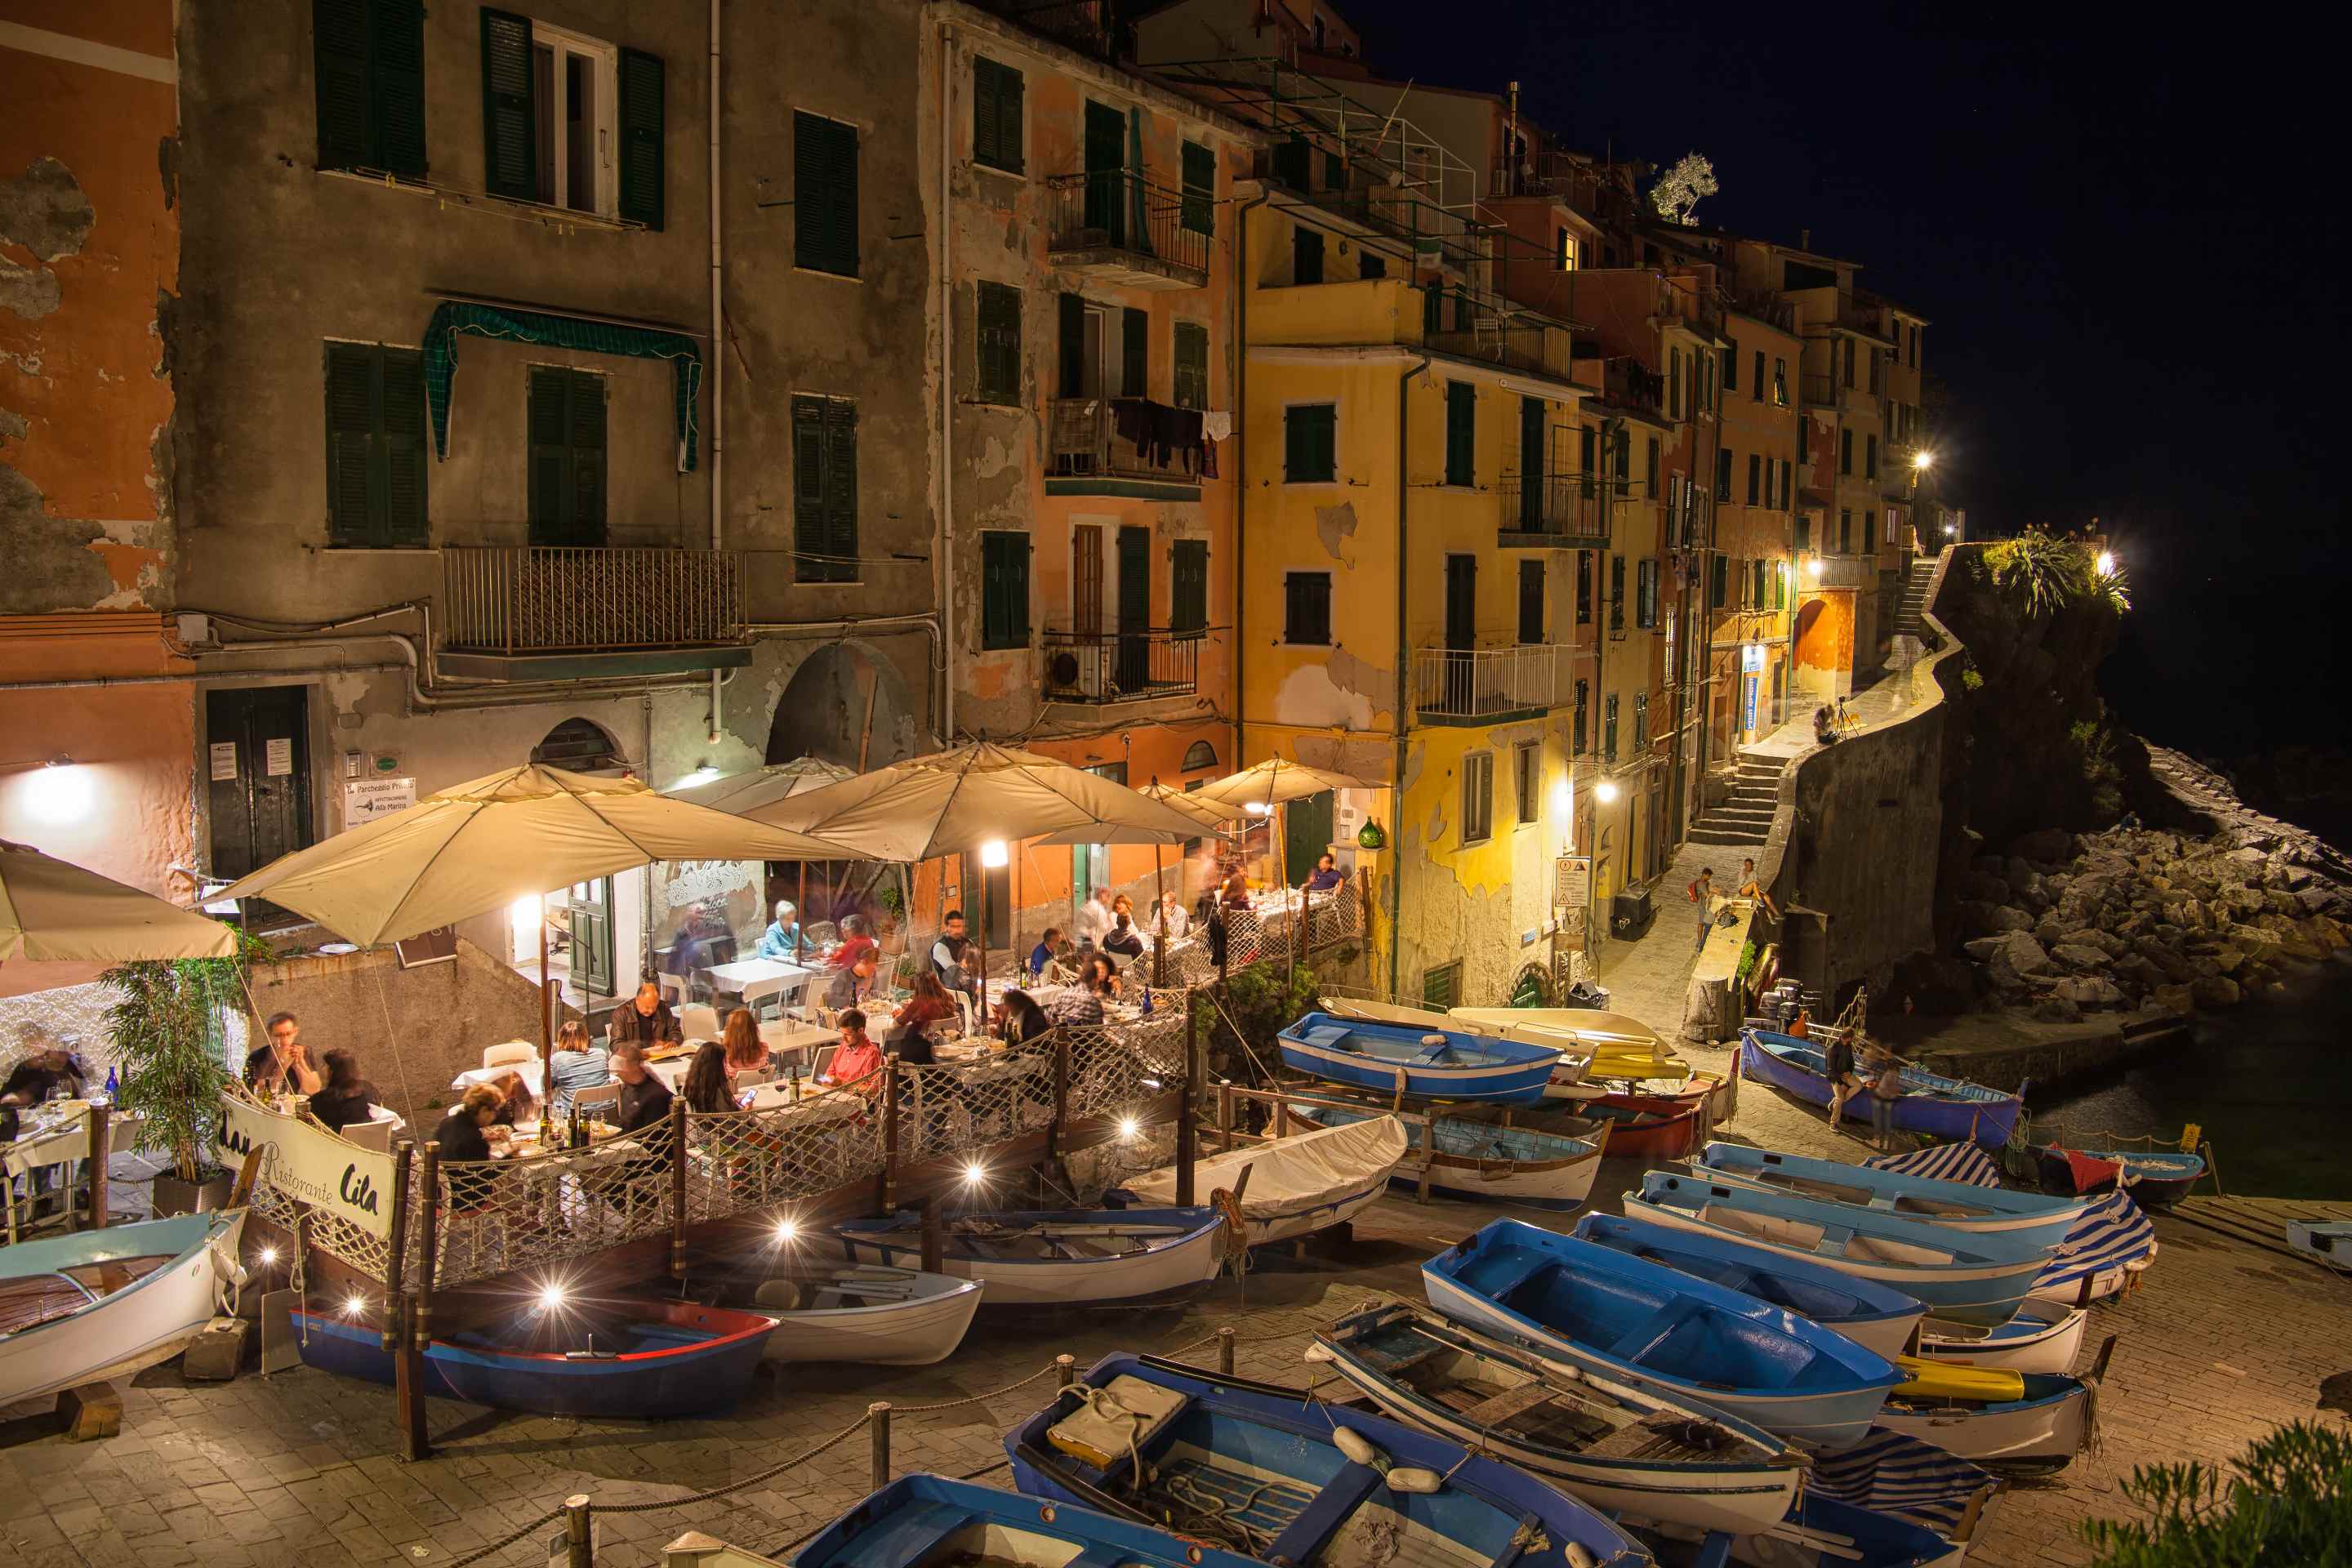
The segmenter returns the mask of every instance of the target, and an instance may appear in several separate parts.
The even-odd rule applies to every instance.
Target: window
[[[1387,276],[1387,258],[1380,253],[1360,247],[1359,251],[1360,279],[1366,280],[1383,279]]]
[[[1760,402],[1765,395],[1765,365],[1766,356],[1763,351],[1754,351],[1752,358],[1752,370],[1750,390],[1751,401]]]
[[[1522,559],[1519,563],[1518,584],[1518,642],[1524,646],[1547,642],[1545,618],[1545,563],[1540,559]]]
[[[1878,475],[1878,437],[1875,434],[1865,435],[1865,478],[1875,479]]]
[[[1463,760],[1461,842],[1465,845],[1485,841],[1492,837],[1494,753],[1482,752],[1465,754]]]
[[[1712,410],[1715,405],[1716,359],[1712,353],[1698,352],[1693,354],[1694,376],[1694,417],[1700,412]]]
[[[1030,639],[1030,582],[1029,578],[1030,540],[1026,533],[1005,531],[982,531],[982,646],[983,649],[1027,648]]]
[[[427,168],[425,145],[424,7],[421,0],[313,0],[314,44],[319,167],[329,169],[375,169],[412,178],[422,178]]]
[[[1445,463],[1445,484],[1467,487],[1475,483],[1475,458],[1476,389],[1471,382],[1454,381],[1446,384]]]
[[[1514,749],[1514,776],[1517,815],[1516,820],[1520,826],[1535,825],[1539,819],[1540,784],[1540,748],[1533,743],[1522,742]]]
[[[1907,363],[1910,367],[1916,368],[1918,363],[1919,329],[1916,324],[1908,329],[1907,341]]]
[[[663,152],[665,94],[662,60],[504,12],[485,9],[481,15],[487,189],[492,194],[661,227],[664,198]]]
[[[1763,498],[1762,488],[1764,467],[1760,454],[1750,452],[1748,462],[1747,489],[1746,504],[1752,507],[1759,504]]]
[[[976,285],[976,397],[983,403],[1017,404],[1020,400],[1022,349],[1021,292],[1017,288],[983,280]]]
[[[1586,754],[1587,745],[1589,701],[1589,682],[1580,678],[1574,685],[1572,739],[1572,754],[1578,756]]]
[[[1850,553],[1852,550],[1852,516],[1850,509],[1842,509],[1840,512],[1840,522],[1838,539],[1838,553]]]
[[[1855,385],[1855,342],[1848,337],[1843,342],[1843,379],[1844,386],[1850,389]]]
[[[1173,327],[1173,359],[1171,377],[1171,397],[1175,407],[1205,411],[1208,405],[1208,329],[1196,323],[1178,322]]]
[[[1591,426],[1583,426],[1580,432],[1580,470],[1587,479],[1588,484],[1597,478],[1596,446],[1596,433]]]
[[[1317,285],[1324,281],[1324,237],[1319,232],[1302,226],[1293,226],[1293,282],[1297,285]]]
[[[1150,317],[1146,310],[1130,307],[1122,309],[1121,352],[1121,395],[1129,398],[1146,398],[1150,395],[1149,374],[1149,350]]]
[[[1853,432],[1849,428],[1841,431],[1840,458],[1840,474],[1851,475],[1853,471]]]
[[[1738,347],[1736,340],[1730,340],[1727,347],[1722,351],[1722,385],[1727,392],[1737,391],[1738,362]]]
[[[527,413],[529,452],[529,540],[534,545],[601,548],[606,542],[606,388],[603,375],[559,367],[539,366],[530,372]]]
[[[1610,583],[1611,597],[1609,629],[1613,632],[1622,631],[1624,627],[1625,561],[1622,555],[1612,555],[1611,560]]]
[[[1659,493],[1660,445],[1655,437],[1647,440],[1645,475],[1645,495],[1654,500]]]
[[[1213,153],[1205,146],[1188,141],[1182,143],[1181,153],[1182,193],[1180,223],[1185,230],[1206,235],[1213,232],[1216,179],[1216,164]]]
[[[1776,406],[1786,407],[1789,403],[1786,377],[1785,360],[1776,357],[1773,363],[1773,402]]]
[[[1875,552],[1875,531],[1876,509],[1864,509],[1863,513],[1862,553],[1866,555]]]
[[[793,119],[795,195],[795,265],[805,269],[848,277],[858,276],[858,142],[856,128],[845,122],[796,110]]]
[[[1286,465],[1285,480],[1290,483],[1330,482],[1336,479],[1336,404],[1297,405],[1285,409]]]
[[[792,398],[794,478],[795,580],[804,583],[846,583],[857,581],[856,461],[856,405],[853,399],[802,394]]]
[[[1718,502],[1729,502],[1733,498],[1732,492],[1734,455],[1728,448],[1719,448],[1717,454],[1717,468],[1714,499]]]
[[[1425,970],[1423,980],[1424,1005],[1441,1009],[1449,1008],[1458,1004],[1461,998],[1462,964],[1459,960]]]
[[[1670,351],[1668,384],[1669,392],[1669,415],[1678,421],[1682,416],[1682,352],[1678,349]]]
[[[1766,600],[1767,563],[1760,559],[1752,562],[1750,573],[1751,580],[1748,601],[1751,607],[1763,608]]]
[[[1621,423],[1615,434],[1614,460],[1616,494],[1621,498],[1630,495],[1630,433]],[[1654,462],[1652,475],[1653,493],[1654,495]]]
[[[1189,746],[1181,763],[1181,771],[1191,773],[1215,769],[1219,764],[1213,743],[1204,741],[1196,741]],[[1199,789],[1207,781],[1195,781],[1187,784],[1188,791]]]
[[[1293,572],[1285,574],[1285,643],[1301,646],[1328,646],[1331,643],[1330,626],[1331,574],[1326,572]]]
[[[1590,624],[1591,618],[1594,564],[1594,555],[1590,552],[1579,552],[1577,555],[1576,621],[1579,626]]]
[[[1658,619],[1660,566],[1654,558],[1645,558],[1636,563],[1636,625],[1643,629],[1655,628]]]
[[[423,548],[427,541],[425,393],[422,354],[416,351],[331,342],[325,345],[325,416],[329,539],[334,547]]]
[[[1881,376],[1882,351],[1874,347],[1868,351],[1868,390],[1874,395],[1881,390]]]
[[[1795,551],[1801,554],[1810,552],[1811,548],[1811,514],[1808,512],[1798,512],[1795,518]]]
[[[1015,174],[1024,172],[1024,79],[1020,71],[984,58],[975,58],[973,64],[973,160],[982,165]]]
[[[1557,263],[1559,270],[1565,272],[1577,270],[1579,263],[1577,239],[1568,228],[1561,226],[1557,231]]]
[[[1648,741],[1648,693],[1638,692],[1633,695],[1632,747],[1636,755],[1644,749]]]
[[[1208,626],[1208,543],[1201,540],[1177,540],[1173,545],[1170,628],[1175,634],[1202,633]]]
[[[1776,504],[1782,510],[1789,509],[1792,504],[1791,479],[1791,467],[1790,459],[1780,459],[1778,463],[1779,473],[1778,500]]]
[[[1347,166],[1343,158],[1337,152],[1326,152],[1324,163],[1325,173],[1324,184],[1326,189],[1336,191],[1344,191],[1347,185]]]
[[[1727,601],[1728,557],[1718,553],[1711,559],[1708,592],[1708,605],[1710,608],[1722,608]]]
[[[1604,761],[1613,764],[1616,759],[1620,697],[1614,693],[1605,697],[1603,723],[1602,752]]]

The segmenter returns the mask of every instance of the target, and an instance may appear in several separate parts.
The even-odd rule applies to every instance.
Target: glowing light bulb
[[[1595,791],[1596,797],[1602,805],[1612,803],[1618,798],[1618,787],[1612,782],[1604,780],[1596,784]]]
[[[779,1222],[775,1229],[775,1238],[779,1245],[790,1245],[796,1241],[800,1232],[800,1228],[794,1220],[785,1219]]]
[[[2111,575],[2116,568],[2116,558],[2111,552],[2101,551],[2095,558],[2096,572],[2101,575]]]
[[[1133,1140],[1139,1133],[1139,1121],[1133,1115],[1120,1118],[1118,1129],[1122,1139]]]
[[[366,1302],[362,1297],[355,1294],[347,1297],[343,1304],[345,1314],[351,1316],[358,1316],[365,1308]]]
[[[985,1179],[986,1170],[982,1164],[975,1161],[967,1163],[964,1169],[964,1179],[968,1184],[977,1184]]]
[[[989,868],[1002,868],[1009,865],[1009,849],[1007,844],[1001,840],[992,840],[982,844],[981,847],[981,862],[983,867]]]
[[[538,1298],[541,1310],[554,1310],[562,1308],[568,1300],[568,1293],[561,1284],[551,1283],[542,1288]]]
[[[278,1258],[277,1249],[273,1247],[265,1247],[260,1250],[259,1260],[264,1267],[274,1266]]]

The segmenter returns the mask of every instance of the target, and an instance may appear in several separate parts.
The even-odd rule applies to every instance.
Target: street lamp
[[[2108,576],[2114,574],[2116,564],[2116,558],[2112,552],[2102,550],[2095,558],[2095,566],[2097,574],[2102,576]]]
[[[1936,454],[1931,450],[1922,449],[1915,453],[1912,459],[1915,469],[1924,472],[1933,467]]]
[[[1594,793],[1597,800],[1603,805],[1612,804],[1617,799],[1619,792],[1616,784],[1612,781],[1604,779],[1597,783]]]

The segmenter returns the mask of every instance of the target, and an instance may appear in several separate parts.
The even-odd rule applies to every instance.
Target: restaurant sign
[[[231,1168],[271,1145],[276,1152],[262,1174],[278,1191],[328,1213],[374,1237],[389,1238],[393,1206],[393,1162],[390,1154],[362,1148],[310,1122],[267,1110],[233,1096],[225,1096],[217,1155]]]

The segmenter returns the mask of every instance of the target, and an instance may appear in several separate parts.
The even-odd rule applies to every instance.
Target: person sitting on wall
[[[612,1017],[611,1037],[616,1047],[625,1040],[648,1050],[659,1045],[683,1042],[682,1031],[675,1013],[654,981],[642,981],[632,1001],[617,1009]]]
[[[299,1037],[299,1022],[291,1011],[274,1014],[265,1024],[266,1042],[247,1055],[245,1070],[245,1083],[257,1095],[268,1098],[282,1093],[316,1095],[323,1082]]]
[[[324,1053],[325,1083],[309,1100],[309,1113],[329,1131],[340,1133],[350,1125],[368,1123],[378,1095],[373,1086],[362,1079],[355,1057],[349,1051],[335,1049]]]
[[[1768,916],[1776,921],[1780,918],[1778,910],[1769,896],[1761,886],[1758,879],[1755,860],[1750,857],[1744,860],[1740,882],[1738,891],[1739,897],[1749,900],[1763,910]]]
[[[774,907],[774,920],[762,934],[756,947],[755,955],[761,959],[789,961],[797,957],[802,944],[802,933],[795,906],[790,900],[779,900]]]

